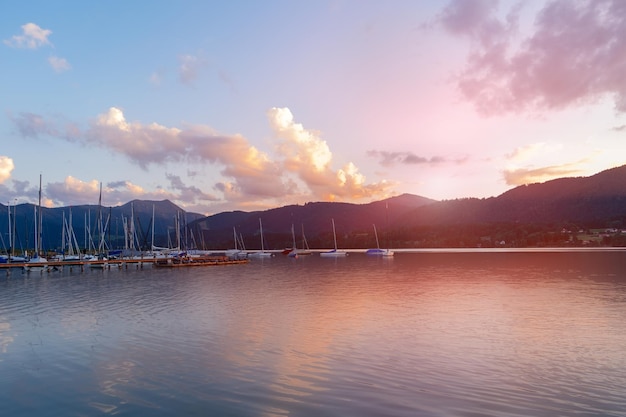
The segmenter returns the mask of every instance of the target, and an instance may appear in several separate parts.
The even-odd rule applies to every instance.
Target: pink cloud
[[[283,167],[289,172],[295,174],[300,181],[302,181],[315,198],[324,200],[347,199],[356,199],[385,196],[393,185],[385,181],[374,183],[367,183],[366,179],[352,162],[348,162],[338,169],[333,168],[333,156],[327,143],[321,137],[319,133],[305,128],[301,124],[294,121],[291,111],[287,108],[272,108],[268,113],[271,126],[277,138],[277,151]]]
[[[468,58],[466,67],[457,79],[459,88],[463,96],[474,103],[479,111],[489,115],[498,113],[528,111],[543,109],[558,109],[595,101],[606,96],[612,97],[617,111],[626,112],[626,86],[623,82],[623,75],[626,71],[626,3],[620,0],[552,0],[536,16],[533,32],[516,47],[510,38],[516,27],[517,10],[513,10],[506,21],[496,19],[496,4],[490,0],[453,1],[444,11],[440,19],[442,26],[452,33],[467,35],[474,41],[474,49]],[[497,33],[506,35],[497,40]]]
[[[386,181],[367,183],[365,177],[352,162],[343,163],[340,168],[333,168],[333,156],[327,143],[314,131],[308,130],[294,121],[289,109],[272,109],[267,113],[276,136],[276,149],[272,155],[260,150],[239,134],[229,135],[219,134],[208,126],[199,125],[180,128],[163,126],[157,123],[146,124],[127,120],[122,109],[112,107],[92,120],[84,131],[75,124],[66,123],[64,128],[57,128],[60,123],[35,114],[24,113],[13,120],[23,137],[37,137],[45,134],[59,137],[71,142],[107,149],[116,154],[123,155],[146,170],[152,165],[184,164],[201,165],[208,162],[218,166],[222,177],[212,186],[228,201],[244,204],[253,201],[258,205],[275,205],[275,201],[308,201],[312,199],[333,200],[340,198],[350,200],[381,198],[390,194],[393,184]],[[173,200],[216,201],[217,197],[193,187],[186,186],[178,176],[166,174],[171,193],[159,197]],[[71,179],[59,184],[52,184],[50,189],[59,201],[71,201],[71,196],[87,186]],[[106,194],[117,201],[121,198],[151,198],[142,190],[123,181],[111,190],[106,190]]]
[[[420,156],[408,151],[402,152],[397,152],[373,150],[369,150],[366,154],[370,157],[378,159],[379,163],[384,166],[392,166],[397,164],[412,165],[438,165],[446,163],[451,163],[460,164],[464,162],[468,159],[467,157],[455,158],[449,158],[442,156],[436,156],[428,157]]]
[[[525,168],[509,169],[504,171],[503,174],[506,184],[514,186],[542,182],[553,179],[563,177],[569,177],[575,175],[584,173],[583,170],[576,168],[576,164],[562,164],[564,165],[559,165],[536,168]]]

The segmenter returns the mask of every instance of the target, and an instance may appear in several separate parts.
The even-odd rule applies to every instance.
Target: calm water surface
[[[244,265],[166,270],[161,269],[59,272],[42,275],[0,274],[0,414],[10,416],[91,416],[96,415],[155,416],[626,416],[626,252],[584,253],[398,253],[394,259],[370,258],[358,253],[338,260],[312,256],[294,260],[281,256]]]

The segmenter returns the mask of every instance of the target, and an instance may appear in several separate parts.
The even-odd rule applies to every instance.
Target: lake
[[[293,259],[280,255],[271,259],[256,259],[245,265],[166,269],[153,268],[101,271],[67,271],[44,274],[0,273],[0,414],[10,416],[359,416],[626,416],[626,251],[436,252],[398,253],[391,259],[373,258],[356,252],[344,259],[327,259],[315,255]]]

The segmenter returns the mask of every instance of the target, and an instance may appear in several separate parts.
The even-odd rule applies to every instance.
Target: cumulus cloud
[[[100,201],[100,192],[101,182],[97,180],[84,181],[72,176],[68,176],[61,182],[49,182],[45,188],[45,194],[50,206],[63,206],[85,204],[95,205]],[[147,192],[141,187],[129,181],[122,180],[106,184],[102,188],[102,194],[101,201],[104,206],[114,206],[122,204],[135,199],[143,199],[160,200],[165,199],[176,200],[176,194],[164,192],[163,190],[158,190],[154,192]]]
[[[440,15],[440,24],[453,34],[468,36],[473,42],[473,49],[467,60],[467,65],[457,79],[459,89],[464,97],[473,102],[480,112],[489,115],[498,113],[558,109],[594,101],[607,96],[612,97],[618,112],[626,112],[626,84],[622,81],[626,66],[626,3],[620,0],[550,0],[537,15],[532,33],[518,42],[511,37],[516,32],[519,9],[513,9],[506,19],[498,19],[497,14],[497,2],[490,0],[454,0]]]
[[[61,58],[56,56],[52,56],[48,58],[48,61],[52,68],[58,73],[59,73],[70,70],[71,69],[71,65],[69,63],[65,58]]]
[[[146,125],[136,122],[127,122],[122,110],[112,106],[107,112],[99,115],[91,124],[85,135],[88,142],[110,149],[117,153],[125,155],[145,169],[152,163],[178,162],[188,153],[188,149],[180,136],[181,130],[176,128],[170,128],[154,123]]]
[[[5,181],[11,177],[11,174],[14,168],[14,164],[13,160],[9,157],[5,156],[0,156],[0,184],[4,183]]]
[[[48,38],[52,33],[52,31],[47,29],[43,29],[36,24],[32,23],[28,23],[21,26],[22,30],[22,34],[13,36],[9,39],[2,41],[5,45],[16,48],[22,48],[35,49],[47,45],[51,45]]]
[[[293,187],[291,183],[283,180],[280,164],[272,160],[269,155],[252,146],[243,136],[239,135],[226,136],[217,134],[211,129],[205,126],[195,126],[182,132],[180,137],[189,148],[189,159],[200,162],[209,161],[225,166],[221,172],[226,177],[236,179],[232,186],[233,197],[238,194],[244,196],[252,196],[266,198],[279,197],[291,193]]]
[[[332,154],[328,145],[316,132],[305,129],[301,124],[295,122],[291,111],[286,108],[272,108],[268,113],[270,124],[278,140],[277,151],[285,169],[294,174],[305,184],[315,197],[325,200],[333,200],[339,198],[363,198],[384,195],[391,185],[385,182],[366,184],[365,179],[356,166],[350,162],[335,171],[332,166]]]
[[[98,203],[100,182],[94,180],[87,182],[78,179],[72,176],[67,176],[63,182],[49,182],[46,187],[46,194],[56,203],[62,203],[70,202],[74,205],[83,204],[94,204]]]
[[[262,205],[278,199],[282,202],[292,199],[309,201],[313,199],[332,200],[339,198],[354,199],[387,196],[392,184],[387,182],[367,183],[365,177],[353,163],[347,162],[337,169],[333,168],[333,156],[327,143],[320,138],[318,133],[306,129],[294,121],[289,109],[271,109],[268,114],[271,126],[275,133],[277,146],[273,155],[263,152],[241,135],[221,135],[208,126],[167,127],[156,123],[146,124],[128,121],[121,109],[113,107],[94,118],[83,131],[75,124],[66,124],[64,128],[58,128],[54,122],[37,115],[26,113],[12,119],[24,137],[36,137],[41,134],[55,134],[71,142],[100,147],[124,156],[146,170],[152,165],[164,166],[183,163],[200,166],[209,163],[220,168],[221,177],[214,183],[213,188],[229,201],[243,204],[252,201]],[[166,174],[171,192],[162,191],[159,197],[182,201],[217,201],[217,197],[192,186],[186,186],[178,175]],[[127,181],[109,184],[107,193],[110,197],[147,198],[145,191],[132,188]],[[55,184],[52,188],[60,200],[81,189],[94,188],[96,183],[80,183],[69,177],[63,184]]]

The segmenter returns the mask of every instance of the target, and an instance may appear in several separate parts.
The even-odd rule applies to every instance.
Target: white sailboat
[[[235,226],[234,228],[233,226],[234,244],[234,248],[225,251],[225,255],[230,258],[235,259],[243,259],[247,258],[247,253],[243,248],[243,245],[240,244],[240,241],[237,235]],[[239,246],[242,246],[240,250]]]
[[[288,257],[297,257],[303,255],[311,255],[312,253],[309,247],[304,234],[304,228],[302,224],[302,249],[297,249],[295,234],[294,227],[293,223],[291,229],[292,233],[293,245],[291,250],[288,254]]]
[[[76,261],[81,259],[76,238],[72,224],[72,211],[70,206],[69,215],[69,220],[66,219],[65,212],[63,212],[63,223],[61,241],[62,241],[61,248],[61,253],[55,256],[54,260],[59,261]]]
[[[108,259],[105,253],[106,242],[105,241],[105,229],[103,225],[102,212],[102,183],[100,183],[100,188],[98,208],[98,234],[99,240],[97,252],[96,256],[91,260],[96,261],[89,264],[89,267],[95,269],[104,269],[108,267]]]
[[[259,252],[255,252],[248,254],[249,257],[258,258],[266,258],[274,256],[274,254],[270,252],[265,251],[264,246],[264,241],[262,223],[261,218],[259,218],[260,231],[261,247],[261,251]]]
[[[334,219],[330,219],[332,220],[333,233],[334,241],[334,249],[329,251],[319,253],[321,257],[343,257],[347,256],[347,252],[342,250],[341,251],[337,249],[337,245],[336,234]]]
[[[42,177],[40,174],[39,195],[38,205],[34,212],[35,214],[35,246],[34,255],[24,266],[24,272],[41,272],[48,271],[48,262],[45,257],[41,256],[42,238],[41,234],[42,224],[41,199],[42,191]]]
[[[9,203],[8,207],[8,228],[9,246],[8,255],[6,259],[8,263],[17,263],[26,262],[27,259],[23,256],[15,256],[15,247],[16,211],[17,202],[13,207],[13,218],[11,215],[11,207]]]
[[[301,227],[302,231],[302,249],[298,250],[298,255],[311,255],[312,253],[308,245],[304,232],[304,226],[302,223]]]
[[[175,222],[176,236],[176,246],[172,245],[168,230],[168,247],[161,247],[155,246],[155,227],[156,223],[155,210],[155,205],[153,204],[152,210],[151,243],[151,249],[148,255],[154,259],[167,259],[181,254],[180,233],[178,232],[179,228],[179,212],[177,212],[177,216],[174,218]]]
[[[293,223],[291,228],[292,236],[292,247],[290,251],[287,253],[288,257],[297,258],[298,255],[300,254],[298,248],[297,250],[295,235],[294,227]]]
[[[375,248],[371,248],[366,250],[366,255],[379,256],[390,257],[394,256],[394,252],[389,249],[381,249],[379,243],[379,241],[375,224],[373,224],[376,242],[377,247]]]

